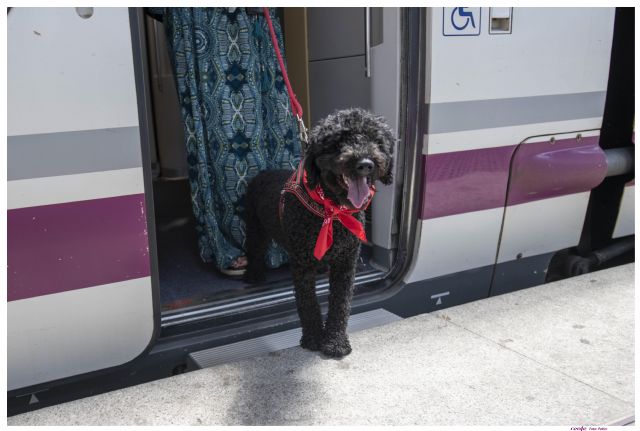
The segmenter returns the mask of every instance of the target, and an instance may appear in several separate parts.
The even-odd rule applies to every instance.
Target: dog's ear
[[[309,137],[309,142],[306,149],[304,156],[304,168],[306,172],[307,176],[307,183],[310,188],[314,188],[318,184],[320,180],[320,171],[316,164],[316,157],[318,153],[320,146],[317,138],[317,134],[312,133]]]
[[[306,172],[307,176],[307,183],[312,190],[319,182],[320,180],[320,173],[318,168],[315,162],[315,156],[311,150],[310,152],[311,146],[309,146],[305,154],[304,163],[304,168]]]
[[[344,132],[344,128],[338,120],[335,113],[329,115],[324,119],[309,132],[309,141],[305,153],[305,159],[304,168],[307,173],[307,182],[310,187],[314,187],[321,182],[321,170],[317,162],[318,158],[331,152],[336,151],[336,146]]]

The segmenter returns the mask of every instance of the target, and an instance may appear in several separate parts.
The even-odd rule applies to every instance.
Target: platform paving
[[[319,354],[295,347],[236,362],[229,363],[8,418],[8,425],[483,425],[603,425],[624,422],[634,411],[634,267],[630,264],[422,315],[351,334],[353,353],[342,360],[326,359]]]

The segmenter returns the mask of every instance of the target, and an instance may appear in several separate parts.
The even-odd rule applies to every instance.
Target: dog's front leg
[[[302,336],[300,342],[301,347],[311,350],[319,350],[324,333],[321,310],[317,298],[315,290],[315,279],[316,277],[315,266],[303,265],[298,264],[292,260],[291,266],[293,277],[297,309],[301,324],[302,330]]]
[[[346,331],[351,308],[351,301],[353,294],[353,285],[355,274],[355,263],[341,261],[331,263],[329,276],[330,284],[329,307],[327,319],[325,326],[325,336],[320,349],[325,355],[333,357],[340,357],[348,355],[352,351]]]

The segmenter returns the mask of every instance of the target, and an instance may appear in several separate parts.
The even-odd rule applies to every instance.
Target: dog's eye
[[[345,163],[352,159],[354,155],[353,151],[349,149],[343,149],[343,150],[339,152],[335,158],[339,163]]]

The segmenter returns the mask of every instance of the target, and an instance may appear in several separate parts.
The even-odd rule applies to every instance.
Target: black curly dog
[[[261,172],[249,183],[245,199],[246,243],[248,265],[244,280],[253,283],[265,280],[264,254],[271,238],[283,246],[288,254],[294,282],[297,308],[302,328],[301,347],[311,350],[319,350],[330,357],[340,357],[350,354],[351,348],[346,331],[350,311],[356,265],[360,250],[360,240],[338,220],[333,220],[333,242],[321,261],[329,266],[330,290],[328,316],[324,325],[315,290],[316,271],[320,262],[314,256],[314,247],[324,220],[306,208],[293,193],[283,193],[282,218],[279,214],[281,191],[293,172],[284,170]],[[337,204],[353,209],[361,208],[369,193],[369,186],[379,181],[386,185],[392,183],[393,151],[395,139],[391,129],[381,118],[361,109],[348,109],[331,114],[310,132],[309,143],[303,162],[310,191],[319,183],[327,197]],[[352,215],[364,225],[364,211],[359,211]]]

